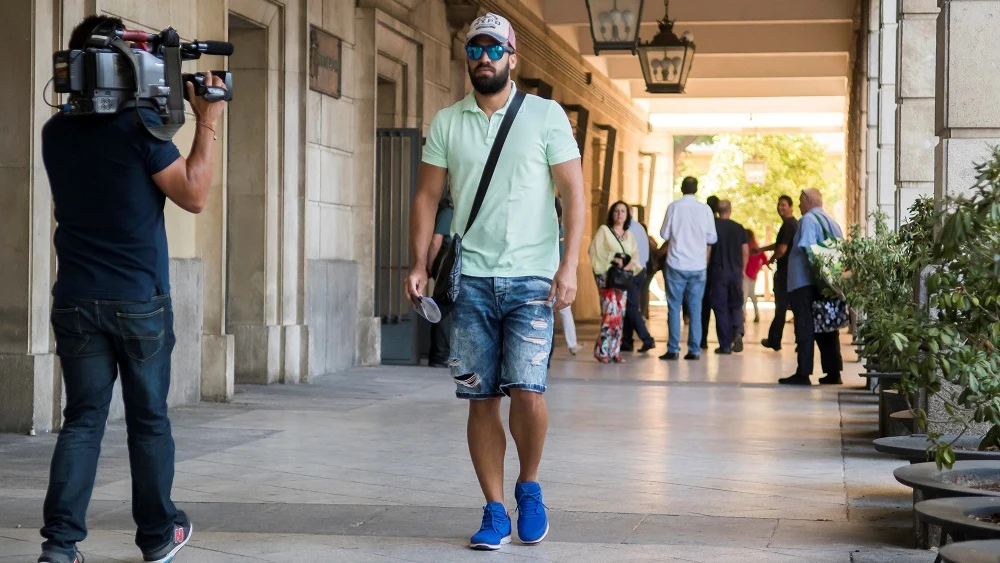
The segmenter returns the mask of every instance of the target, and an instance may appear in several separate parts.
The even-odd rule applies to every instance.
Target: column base
[[[32,434],[42,432],[49,432],[57,427],[61,409],[61,384],[57,385],[54,354],[29,355],[25,354],[0,354],[0,380],[5,381],[0,390],[0,432],[8,433]]]
[[[295,384],[304,382],[308,380],[309,368],[309,327],[304,325],[287,325],[283,327],[283,337],[284,349],[282,368],[282,382],[288,384]]]
[[[255,384],[271,384],[279,382],[281,377],[282,327],[275,325],[231,325],[229,329],[233,336],[235,344],[234,378],[236,383]]]
[[[357,365],[365,367],[376,366],[381,363],[381,319],[376,317],[371,318],[360,318],[358,324],[357,349],[356,355],[357,361]]]
[[[201,396],[202,401],[223,402],[230,402],[234,394],[235,372],[235,339],[233,335],[211,335],[207,334],[202,336],[202,359]]]

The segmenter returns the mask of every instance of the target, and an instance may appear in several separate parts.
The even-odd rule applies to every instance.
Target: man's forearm
[[[197,124],[194,139],[189,157],[186,160],[186,166],[187,186],[192,200],[204,205],[211,185],[215,162],[215,134],[207,125]]]
[[[585,220],[585,197],[582,184],[581,186],[568,186],[562,190],[563,207],[564,253],[561,263],[573,267],[579,263],[579,258],[582,241],[583,228]]]
[[[412,263],[411,267],[415,269],[419,267],[426,270],[427,266],[428,253],[433,235],[433,222],[438,203],[434,197],[418,189],[411,204],[410,229],[410,252]]]

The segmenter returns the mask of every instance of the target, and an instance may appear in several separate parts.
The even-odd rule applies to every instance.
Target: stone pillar
[[[897,182],[895,224],[897,228],[908,220],[910,207],[920,196],[932,196],[934,192],[934,151],[937,141],[934,122],[937,27],[936,23],[938,11],[937,0],[902,0],[898,6],[898,39],[896,97],[896,176]]]
[[[54,258],[51,247],[52,221],[51,194],[41,156],[41,128],[53,112],[42,102],[41,92],[51,74],[51,53],[58,27],[52,3],[15,0],[4,4],[4,17],[0,19],[0,36],[4,37],[4,55],[0,61],[0,73],[7,78],[0,85],[0,94],[5,101],[4,111],[0,112],[0,126],[6,133],[0,136],[0,221],[3,225],[0,236],[0,345],[0,432],[32,433],[51,430],[57,425],[61,396],[49,329],[50,293]],[[50,87],[47,94],[51,100],[54,95]]]
[[[879,90],[877,111],[879,124],[877,165],[878,209],[888,214],[891,221],[895,216],[896,186],[896,74],[897,52],[897,3],[901,0],[881,0],[879,14],[880,34],[878,55],[879,63]]]
[[[354,102],[355,111],[354,182],[359,189],[354,209],[356,224],[362,227],[355,231],[355,256],[362,271],[359,279],[358,302],[358,332],[355,355],[357,366],[371,366],[381,364],[381,320],[375,316],[374,291],[375,237],[375,147],[377,60],[377,8],[372,0],[363,0],[355,10],[355,43],[354,47],[356,92]]]
[[[214,146],[216,163],[211,188],[205,210],[196,217],[196,238],[198,250],[204,269],[204,277],[202,283],[204,306],[201,346],[201,399],[211,401],[230,401],[234,392],[234,337],[226,332],[226,250],[227,210],[225,188],[228,183],[226,161],[229,140],[228,135],[219,135],[219,140]],[[197,37],[223,38],[227,25],[227,12],[224,5],[219,5],[213,10],[211,4],[202,4],[199,10]],[[226,68],[227,61],[222,57],[205,56],[198,61],[198,71]],[[226,121],[228,116],[224,115],[219,125],[219,131],[227,131]]]
[[[935,198],[958,193],[969,189],[975,182],[974,165],[985,161],[991,155],[991,147],[1000,143],[1000,104],[995,91],[1000,72],[1000,51],[992,46],[993,39],[1000,34],[1000,0],[939,0],[938,5],[941,9],[938,19],[937,43],[936,132],[940,139],[936,152]]]
[[[859,203],[862,210],[861,218],[868,227],[868,232],[873,232],[873,227],[869,223],[869,215],[878,209],[878,191],[879,119],[879,72],[881,0],[869,0],[867,18],[868,45],[867,52],[868,58],[866,84],[867,129],[863,140],[865,157],[864,165],[865,175],[863,179],[865,199]]]

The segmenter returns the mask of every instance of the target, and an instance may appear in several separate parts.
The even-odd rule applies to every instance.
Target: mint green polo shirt
[[[440,111],[432,120],[422,156],[423,163],[447,169],[454,206],[451,232],[463,235],[462,271],[464,275],[476,277],[508,277],[539,276],[552,279],[559,266],[559,245],[558,222],[554,206],[555,190],[550,167],[581,156],[566,113],[557,102],[527,94],[509,132],[481,209],[470,231],[464,232],[491,146],[514,94],[513,86],[507,104],[489,119],[478,106],[472,92],[459,102]]]

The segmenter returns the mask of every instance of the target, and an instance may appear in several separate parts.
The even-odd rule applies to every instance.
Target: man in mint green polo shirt
[[[411,213],[411,254],[414,263],[406,287],[411,300],[423,295],[428,278],[424,259],[432,234],[437,203],[449,177],[455,212],[451,232],[462,235],[462,273],[459,296],[453,308],[450,366],[456,382],[456,397],[470,400],[468,438],[471,457],[487,503],[480,530],[470,539],[471,548],[494,550],[511,540],[511,522],[504,504],[503,475],[506,440],[500,411],[502,396],[510,396],[510,428],[520,459],[520,472],[514,492],[518,510],[518,538],[525,545],[541,542],[549,528],[537,474],[547,428],[546,387],[547,361],[553,333],[553,311],[569,306],[575,298],[585,202],[580,154],[566,114],[557,103],[534,96],[526,96],[510,130],[478,216],[468,233],[458,231],[465,228],[492,144],[516,90],[509,73],[517,64],[515,33],[508,19],[489,13],[472,22],[466,44],[468,71],[474,90],[460,102],[438,113],[430,125]],[[560,191],[564,207],[565,255],[560,261],[554,187]]]

